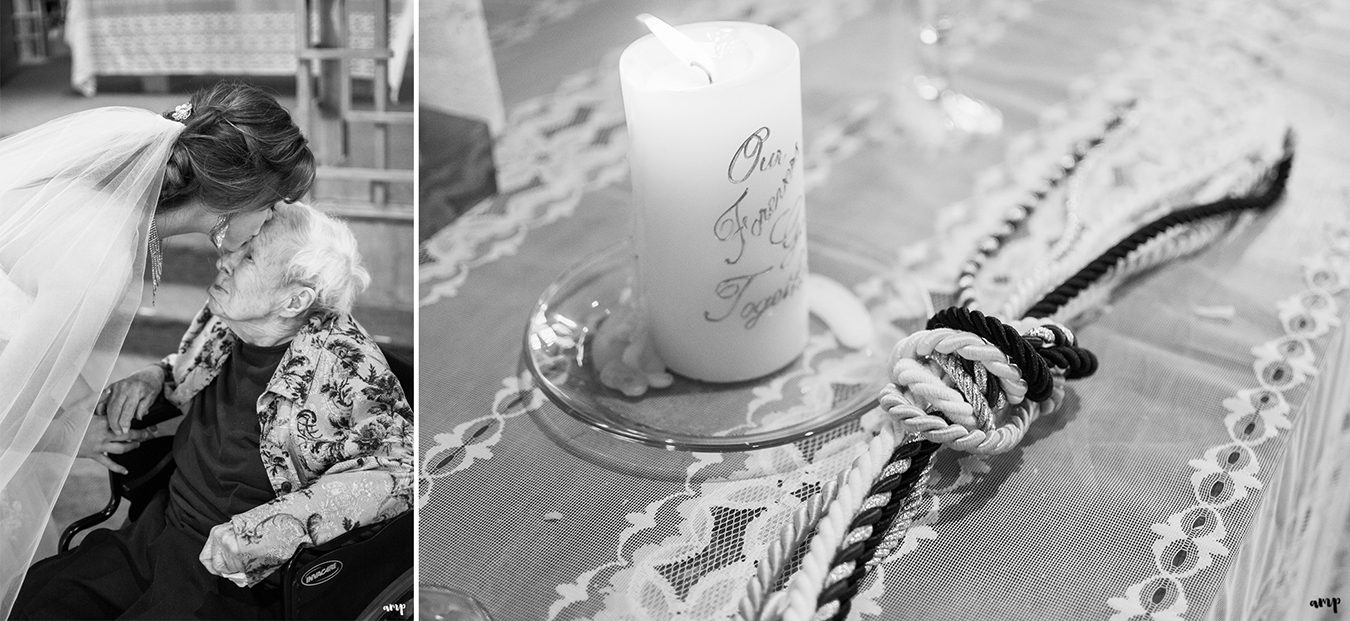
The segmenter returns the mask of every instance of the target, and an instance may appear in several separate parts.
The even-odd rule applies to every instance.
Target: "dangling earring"
[[[217,223],[213,226],[210,232],[210,237],[213,244],[218,250],[221,250],[229,227],[230,216],[221,216]]]
[[[157,229],[156,219],[152,216],[149,230],[148,251],[151,266],[152,286],[152,306],[154,303],[158,285],[161,280],[163,263],[161,238]]]

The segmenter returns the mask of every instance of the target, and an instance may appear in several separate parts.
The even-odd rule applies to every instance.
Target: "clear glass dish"
[[[810,322],[811,335],[804,353],[782,370],[754,380],[723,384],[698,381],[676,375],[674,384],[633,398],[601,384],[587,348],[601,322],[616,308],[633,281],[632,250],[625,242],[586,258],[558,277],[541,295],[529,318],[524,337],[524,362],[545,394],[565,413],[589,425],[628,440],[672,450],[695,451],[743,451],[792,442],[835,427],[874,407],[886,377],[886,359],[896,340],[919,328],[932,311],[928,293],[917,283],[898,276],[879,253],[865,251],[836,236],[811,234],[808,244],[808,263],[810,272],[831,278],[853,291],[868,309],[873,325],[871,344],[856,350],[840,345],[824,323],[814,316]]]
[[[439,585],[421,584],[418,590],[418,603],[417,618],[432,621],[491,621],[490,617],[479,601],[471,595],[455,588]]]

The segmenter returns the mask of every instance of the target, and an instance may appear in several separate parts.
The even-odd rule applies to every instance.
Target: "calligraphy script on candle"
[[[723,279],[714,286],[713,294],[719,299],[718,309],[704,312],[705,321],[720,322],[736,314],[743,320],[745,329],[752,329],[766,312],[798,292],[804,283],[804,195],[800,192],[790,193],[800,159],[800,144],[794,143],[790,154],[781,149],[770,150],[767,146],[772,131],[767,127],[760,127],[743,141],[731,158],[727,168],[727,179],[734,186],[741,186],[740,195],[714,220],[713,231],[715,238],[730,248],[724,263],[746,268],[742,273]],[[741,266],[748,249],[759,245],[773,252],[768,265]],[[752,196],[752,189],[763,189],[767,184],[751,182],[768,177],[776,180],[767,196]],[[756,257],[763,257],[763,253],[751,253]]]

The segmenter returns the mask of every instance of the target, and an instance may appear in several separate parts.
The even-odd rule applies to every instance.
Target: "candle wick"
[[[713,78],[711,73],[707,67],[697,61],[691,61],[689,65],[701,71],[705,76],[709,84],[713,84]]]

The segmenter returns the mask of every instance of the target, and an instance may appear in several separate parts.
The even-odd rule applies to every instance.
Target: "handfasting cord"
[[[880,563],[899,545],[923,502],[934,453],[944,444],[973,453],[996,454],[1013,448],[1039,413],[1053,409],[1062,399],[1064,369],[1054,368],[1040,355],[1030,354],[1050,381],[1035,388],[1046,393],[1040,402],[1031,401],[1031,387],[1005,352],[977,334],[946,328],[937,328],[910,335],[898,343],[892,357],[892,382],[883,389],[880,405],[888,415],[866,422],[877,431],[864,454],[849,472],[846,483],[822,520],[801,568],[789,586],[784,620],[843,619],[870,568]],[[955,308],[939,313],[944,320],[963,325],[974,324],[1005,334],[1010,327],[977,311]],[[1071,341],[1059,342],[1057,334],[1072,339],[1070,332],[1057,326],[1037,333],[1038,339],[1051,334],[1047,347],[1076,345]],[[993,426],[993,416],[977,417],[976,412],[997,405],[1010,410],[1003,425]],[[967,373],[952,357],[971,362],[985,373]],[[942,377],[954,378],[958,388],[949,387]],[[990,403],[990,391],[996,385],[999,395]],[[1028,353],[1022,347],[1013,347],[1015,356]],[[932,411],[921,410],[915,403],[927,403]],[[1019,343],[1031,347],[1025,338]]]
[[[1098,367],[1096,356],[1078,345],[1075,335],[1052,317],[1075,317],[1061,312],[1088,298],[1105,297],[1107,290],[1131,275],[1197,250],[1219,236],[1238,213],[1268,209],[1283,195],[1292,163],[1292,142],[1287,135],[1283,156],[1265,175],[1254,194],[1178,209],[1130,234],[1044,296],[1021,321],[1006,322],[974,309],[973,282],[980,264],[994,252],[981,245],[979,261],[971,262],[960,275],[958,306],[935,313],[925,330],[905,337],[895,346],[890,359],[892,381],[883,389],[880,401],[882,415],[865,417],[864,427],[875,434],[863,454],[852,466],[816,530],[807,553],[786,591],[785,621],[843,620],[870,568],[882,562],[900,543],[923,503],[935,451],[942,446],[978,454],[998,454],[1015,447],[1035,419],[1063,402],[1065,380],[1090,376]],[[742,610],[745,618],[759,618],[754,610]],[[999,232],[1002,238],[1012,235],[1007,226]]]
[[[989,309],[999,316],[1012,317],[1022,316],[1047,291],[1068,280],[1079,266],[1106,249],[1101,243],[1116,243],[1108,237],[1112,231],[1142,228],[1148,223],[1175,212],[1185,202],[1185,197],[1203,193],[1208,184],[1222,179],[1231,188],[1256,188],[1264,179],[1245,180],[1233,177],[1233,170],[1242,170],[1251,154],[1244,147],[1225,157],[1211,158],[1197,167],[1197,173],[1178,175],[1152,183],[1112,203],[1113,217],[1093,218],[1098,235],[1094,238],[1086,233],[1080,218],[1076,218],[1077,230],[1060,238],[1060,243],[1072,236],[1071,244],[1060,244],[1060,256],[1052,256],[1049,262],[1031,267],[1016,283],[997,309]],[[1175,227],[1165,234],[1149,239],[1147,252],[1138,251],[1157,260],[1156,265],[1178,258],[1203,247],[1219,235],[1224,227],[1213,226],[1219,220],[1235,221],[1236,216],[1217,216],[1209,222],[1196,222],[1191,227]],[[1284,143],[1274,145],[1280,152],[1267,157],[1276,158],[1291,151],[1290,135],[1283,131]],[[1110,277],[1105,277],[1094,286],[1108,291],[1114,288]],[[1257,171],[1268,182],[1273,170],[1262,169]],[[1130,260],[1147,269],[1141,262],[1147,257],[1135,256]],[[1074,315],[1057,313],[1060,322]],[[1212,237],[1198,239],[1204,232],[1214,232]],[[1175,245],[1164,240],[1166,236],[1174,237]],[[1190,246],[1190,250],[1183,249],[1181,245]]]
[[[1293,152],[1291,140],[1286,140],[1285,152],[1262,187],[1253,195],[1226,198],[1218,201],[1186,208],[1163,216],[1146,225],[1120,241],[1041,299],[1028,310],[1027,316],[1039,318],[1052,315],[1126,259],[1134,251],[1171,230],[1195,224],[1208,219],[1228,217],[1243,211],[1262,211],[1272,206],[1283,194],[1292,165]],[[1142,270],[1152,265],[1135,268]]]
[[[1039,206],[1055,189],[1072,176],[1079,166],[1091,152],[1104,143],[1111,134],[1124,126],[1126,116],[1135,106],[1135,100],[1128,100],[1116,106],[1112,114],[1106,121],[1098,135],[1075,142],[1070,151],[1057,159],[1052,174],[1045,178],[1042,185],[1031,190],[1027,198],[1009,209],[1002,223],[976,244],[975,252],[963,266],[957,280],[956,303],[961,306],[974,308],[975,300],[974,288],[976,276],[987,260],[999,251],[1006,242],[1037,210]]]

